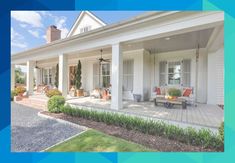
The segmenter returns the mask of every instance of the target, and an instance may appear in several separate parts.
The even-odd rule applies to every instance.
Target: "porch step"
[[[48,109],[47,108],[47,100],[43,99],[43,100],[39,98],[40,99],[34,98],[28,97],[30,98],[23,98],[23,99],[19,101],[15,101],[16,103],[30,107],[37,109],[44,110]]]

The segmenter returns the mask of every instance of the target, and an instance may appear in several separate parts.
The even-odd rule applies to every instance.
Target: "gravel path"
[[[37,113],[42,110],[38,110],[24,106],[15,103],[11,103],[11,152],[30,152],[41,151],[55,144],[83,131],[83,130],[77,127],[67,124],[63,124],[56,121],[43,118],[38,116]]]

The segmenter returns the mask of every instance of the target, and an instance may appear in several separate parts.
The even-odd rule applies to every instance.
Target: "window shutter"
[[[167,62],[163,61],[162,60],[159,64],[159,77],[160,81],[159,79],[159,85],[162,86],[163,86],[167,85],[166,80],[166,74]]]
[[[99,64],[98,63],[94,63],[93,66],[93,87],[95,88],[99,88],[100,87],[99,84]]]
[[[123,63],[123,90],[126,91],[133,91],[133,74],[134,60],[124,60]]]
[[[191,81],[191,60],[189,59],[184,59],[182,62],[182,81],[181,85],[185,87],[190,87],[191,83],[190,85]]]

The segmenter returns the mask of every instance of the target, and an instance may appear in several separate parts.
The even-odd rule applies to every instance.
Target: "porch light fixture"
[[[36,63],[35,68],[38,69],[40,68],[37,66],[37,60]]]
[[[167,40],[167,41],[171,39],[170,37],[166,37],[165,40]]]

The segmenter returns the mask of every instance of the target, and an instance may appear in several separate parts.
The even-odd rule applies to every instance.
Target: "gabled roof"
[[[106,24],[105,22],[100,19],[92,13],[88,11],[82,11],[78,17],[77,18],[71,29],[67,35],[67,37],[73,36],[72,35],[72,34],[76,29],[76,28],[79,24],[85,14],[89,15],[89,16],[95,20],[96,22],[102,26],[105,26]]]

